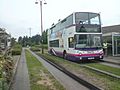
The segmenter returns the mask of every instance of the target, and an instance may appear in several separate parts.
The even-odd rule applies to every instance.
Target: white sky
[[[48,28],[53,24],[51,23],[57,23],[58,21],[58,19],[63,19],[69,15],[74,12],[94,12],[101,13],[101,17],[102,25],[103,26],[113,25],[120,24],[120,5],[120,0],[46,0],[47,4],[45,5],[43,5],[43,26],[44,30]],[[0,27],[2,28],[6,28],[6,31],[12,35],[13,37],[17,38],[20,36],[30,36],[29,33],[29,28],[32,28],[31,33],[32,36],[40,33],[40,12],[39,3],[38,5],[36,4],[35,3],[36,0],[0,0]]]

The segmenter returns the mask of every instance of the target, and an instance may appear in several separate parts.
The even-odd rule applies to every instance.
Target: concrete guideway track
[[[28,71],[26,61],[25,54],[25,50],[23,47],[21,57],[19,62],[18,65],[17,71],[15,76],[11,90],[30,90],[30,85]]]
[[[79,83],[70,77],[59,70],[44,60],[40,57],[34,53],[30,51],[41,63],[45,66],[48,70],[60,83],[68,90],[89,90],[89,89]]]

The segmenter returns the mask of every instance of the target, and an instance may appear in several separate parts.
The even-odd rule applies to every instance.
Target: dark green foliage
[[[42,40],[41,41],[41,36],[40,35],[36,35],[31,38],[31,43],[33,43],[35,45],[39,45],[40,44]]]
[[[16,38],[13,38],[12,36],[11,41],[11,46],[14,46],[16,43]]]
[[[29,46],[40,45],[42,42],[43,39],[43,44],[47,44],[47,30],[43,32],[41,37],[39,34],[38,36],[38,34],[34,36],[30,37],[24,36],[22,39],[21,35],[18,39],[18,43],[24,47]]]
[[[41,51],[42,46],[40,45],[34,45],[36,46],[32,46],[30,49],[33,51],[38,52],[36,51]],[[44,50],[45,49],[48,49],[47,43],[46,45],[43,45]]]
[[[18,38],[18,43],[22,45],[22,40],[23,40],[21,36]]]
[[[43,44],[47,44],[47,30],[42,33],[43,40]]]
[[[48,45],[46,44],[47,45],[43,45],[44,50],[45,49],[48,49]]]
[[[34,47],[29,48],[33,51],[40,51],[40,48]]]
[[[17,44],[13,46],[13,49],[17,49],[15,48],[19,49],[17,48],[21,49],[23,47],[19,44]]]
[[[13,49],[12,51],[12,55],[20,55],[21,54],[21,50],[19,49]]]
[[[13,46],[12,51],[12,55],[20,55],[22,50],[22,46],[19,44],[17,44]]]
[[[30,45],[29,38],[26,36],[24,36],[21,42],[22,42],[22,46],[25,47],[28,45]]]
[[[43,44],[43,48],[46,49],[48,49],[48,45],[47,44]],[[34,47],[38,48],[42,48],[42,45],[35,45]]]

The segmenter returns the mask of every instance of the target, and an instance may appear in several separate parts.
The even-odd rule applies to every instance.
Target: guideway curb
[[[104,74],[112,77],[120,80],[120,76],[114,74],[101,70],[88,66],[84,65],[82,65],[83,67],[96,71],[96,72]]]

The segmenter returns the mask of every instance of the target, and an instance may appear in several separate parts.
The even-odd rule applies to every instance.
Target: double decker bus
[[[76,61],[85,60],[98,59],[96,60],[103,59],[102,39],[101,22],[100,18],[100,14],[99,13],[85,12],[75,12],[73,13],[64,19],[58,22],[57,24],[53,25],[52,26],[49,30],[48,28],[48,52],[54,55],[58,56],[71,60]]]

